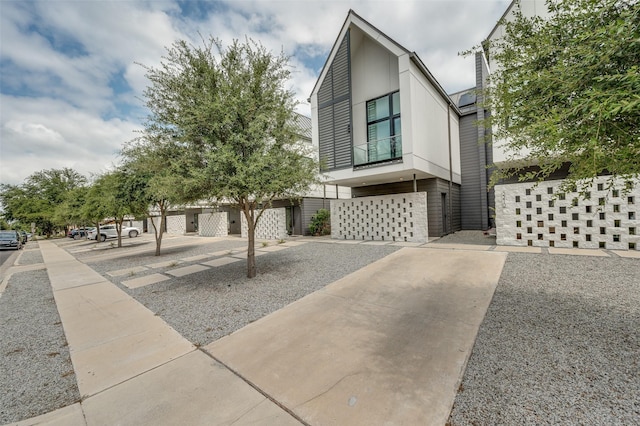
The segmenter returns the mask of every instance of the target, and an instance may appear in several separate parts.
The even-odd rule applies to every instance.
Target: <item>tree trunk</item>
[[[248,232],[247,231],[248,237],[247,264],[247,278],[254,278],[257,274],[257,269],[255,257],[255,224],[254,220],[255,212],[251,205],[248,205],[243,206],[243,211],[247,220]]]
[[[124,218],[120,221],[116,220],[117,241],[117,247],[120,248],[122,247],[122,234],[121,236],[122,230],[122,225]]]
[[[154,234],[156,243],[155,256],[161,256],[161,245],[164,228],[164,224],[166,219],[166,207],[161,204],[159,205],[160,211],[160,220],[158,226],[156,226],[155,221],[152,220],[152,224],[154,228]]]

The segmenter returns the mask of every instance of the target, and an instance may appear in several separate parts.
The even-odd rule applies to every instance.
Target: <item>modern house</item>
[[[328,182],[352,188],[352,200],[332,203],[332,234],[333,238],[414,241],[422,241],[462,229],[486,229],[490,226],[485,163],[492,161],[484,146],[479,145],[478,130],[473,124],[479,113],[473,94],[465,93],[449,96],[417,55],[396,42],[354,12],[350,10],[310,97],[313,125],[313,143],[318,147],[323,171],[328,175]]]
[[[493,188],[487,187],[493,169],[509,167],[502,140],[492,140],[492,130],[481,125],[487,113],[479,96],[489,77],[501,64],[491,63],[488,50],[475,55],[476,86],[468,90],[448,95],[415,53],[400,45],[353,11],[349,11],[310,97],[313,126],[313,144],[318,148],[323,172],[328,176],[328,183],[351,187],[352,199],[331,201],[332,237],[340,239],[408,241],[421,242],[462,229],[486,230],[495,226],[498,244],[549,247],[627,249],[640,249],[640,212],[635,208],[640,202],[640,185],[630,188],[608,188],[604,177],[595,182],[590,199],[581,199],[578,193],[558,193],[567,170],[561,170],[544,183],[505,181]],[[532,0],[524,2],[513,1],[486,40],[496,40],[504,35],[502,20],[509,20],[516,11],[526,16],[546,16],[548,11],[544,0]]]

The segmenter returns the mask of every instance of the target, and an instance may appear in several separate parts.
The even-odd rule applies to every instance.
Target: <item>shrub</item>
[[[312,216],[311,221],[308,228],[311,234],[316,236],[323,235],[328,235],[331,233],[330,222],[330,214],[329,210],[325,209],[321,209],[317,211],[316,215]]]

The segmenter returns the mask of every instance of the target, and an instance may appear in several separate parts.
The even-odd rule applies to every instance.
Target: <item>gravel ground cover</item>
[[[19,258],[19,265],[31,265],[36,264],[43,263],[43,259],[40,251],[38,247],[36,242],[29,242],[27,246],[21,254]]]
[[[12,275],[0,301],[0,424],[18,421],[48,412],[77,402],[80,397],[64,333],[53,297],[53,294],[46,270],[19,272]]]
[[[200,272],[135,289],[122,286],[121,281],[151,273],[158,273],[158,269],[130,275],[111,277],[105,273],[115,269],[124,269],[159,261],[155,257],[116,259],[89,264],[93,269],[101,273],[161,317],[186,338],[197,345],[206,345],[310,293],[399,249],[397,246],[352,245],[309,242],[301,245],[257,256],[258,276],[252,279],[246,278],[246,259]],[[221,241],[215,244],[190,249],[187,254],[180,251],[179,258],[229,249],[229,241]],[[178,265],[180,267],[199,262],[189,262]],[[172,268],[164,268],[161,272]]]
[[[591,425],[640,425],[640,260],[633,259],[510,253],[508,257],[490,307],[482,324],[449,420],[450,425],[572,424]]]

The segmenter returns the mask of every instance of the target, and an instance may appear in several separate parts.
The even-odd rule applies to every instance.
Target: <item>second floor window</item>
[[[400,107],[400,103],[399,92],[395,92],[367,102],[367,141],[371,142],[388,139],[389,140],[393,136],[401,134]]]

